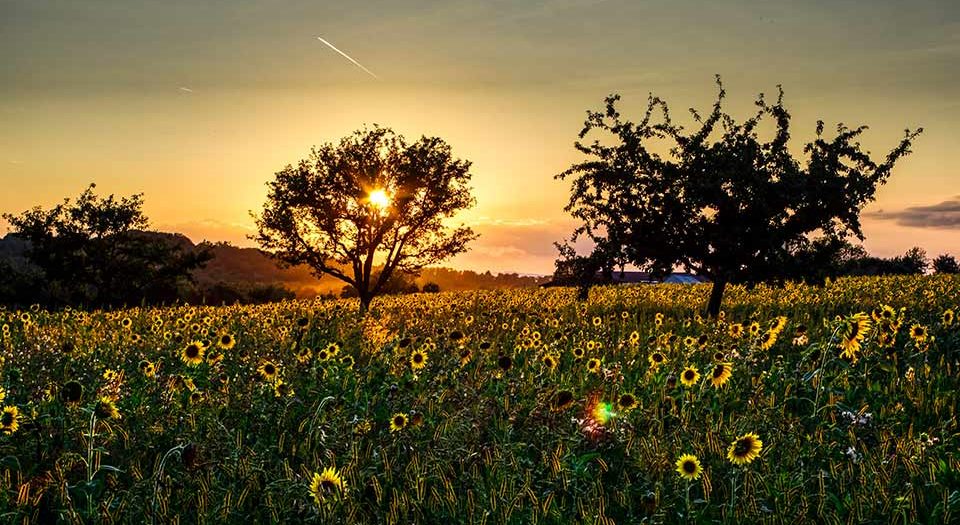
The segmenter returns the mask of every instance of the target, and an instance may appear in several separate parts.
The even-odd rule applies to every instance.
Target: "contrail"
[[[187,87],[179,87],[178,89],[183,92],[188,93],[192,93],[195,92],[191,89]]]
[[[375,78],[379,80],[379,77],[361,64],[326,40],[321,37],[317,37],[317,39],[348,60],[368,74]]]

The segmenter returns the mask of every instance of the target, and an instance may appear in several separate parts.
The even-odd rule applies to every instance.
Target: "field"
[[[0,424],[0,522],[209,523],[632,523],[715,522],[939,523],[960,521],[960,442],[956,393],[960,384],[960,337],[954,315],[960,293],[960,277],[845,278],[822,287],[728,288],[723,316],[717,322],[699,317],[710,287],[675,285],[595,288],[585,303],[570,288],[407,295],[378,299],[362,321],[351,301],[296,301],[259,306],[142,308],[111,312],[1,311],[3,414]]]

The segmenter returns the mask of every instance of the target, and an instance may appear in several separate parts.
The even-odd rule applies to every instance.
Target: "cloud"
[[[879,220],[891,220],[901,226],[917,228],[960,229],[960,194],[945,201],[933,205],[909,207],[899,211],[891,212],[879,211],[865,214],[866,217]]]

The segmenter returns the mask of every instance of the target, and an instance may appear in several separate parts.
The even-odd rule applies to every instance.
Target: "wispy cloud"
[[[876,212],[864,213],[865,217],[880,220],[887,220],[892,221],[901,226],[920,228],[960,229],[960,194],[940,203],[931,205],[909,207],[899,211],[888,212],[881,210]]]
[[[183,86],[182,86],[178,88],[178,90],[184,93],[194,93],[194,90],[190,88]]]

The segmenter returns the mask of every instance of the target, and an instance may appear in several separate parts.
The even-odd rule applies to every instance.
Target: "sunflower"
[[[303,346],[298,351],[296,355],[297,362],[302,365],[309,363],[313,356],[313,352],[309,347]]]
[[[339,343],[335,342],[332,342],[327,345],[326,350],[331,358],[337,355],[341,349]]]
[[[75,404],[80,402],[83,392],[83,387],[79,382],[72,380],[64,384],[60,391],[60,397],[62,401],[68,404]]]
[[[112,400],[106,397],[101,397],[98,402],[95,408],[95,412],[96,416],[102,419],[120,419],[120,414],[116,406]]]
[[[4,388],[2,387],[0,387],[0,404],[1,402],[2,404],[6,397],[6,392]]]
[[[466,366],[470,361],[472,357],[472,351],[467,348],[463,348],[460,353],[460,358],[459,362],[461,367]]]
[[[312,479],[309,489],[317,505],[320,506],[325,498],[328,496],[342,493],[346,487],[346,483],[342,478],[340,473],[332,467],[327,467],[320,473],[314,473]]]
[[[397,413],[392,416],[390,423],[390,432],[397,432],[402,430],[406,427],[408,420],[407,415],[402,413]]]
[[[854,362],[858,361],[857,354],[861,349],[861,343],[866,336],[871,326],[871,321],[869,316],[864,313],[857,313],[844,321],[839,333],[841,339],[839,345],[842,350],[841,357],[849,359]]]
[[[202,343],[197,341],[194,341],[187,345],[181,352],[181,360],[191,366],[196,366],[203,362],[204,347]]]
[[[698,370],[695,366],[690,365],[685,368],[681,374],[681,383],[687,387],[691,387],[695,385],[700,378],[700,374]]]
[[[294,389],[290,385],[286,383],[281,379],[278,378],[274,385],[274,391],[275,397],[284,397],[293,396],[295,393]]]
[[[574,398],[573,393],[569,390],[560,390],[554,397],[552,405],[554,410],[561,411],[567,408],[574,403]]]
[[[595,373],[599,373],[601,369],[601,361],[596,358],[592,358],[587,361],[587,368],[589,372]]]
[[[666,356],[662,352],[656,351],[648,355],[648,360],[650,364],[650,368],[655,370],[656,369],[666,362]]]
[[[428,359],[428,356],[425,350],[420,349],[416,349],[411,353],[410,358],[410,363],[411,367],[414,371],[418,371],[424,368]]]
[[[769,350],[776,342],[779,334],[780,333],[771,329],[765,332],[761,340],[760,347],[763,350]]]
[[[913,341],[917,344],[922,344],[926,342],[928,337],[928,332],[926,327],[918,324],[913,324],[910,329],[910,336]]]
[[[631,393],[625,393],[621,394],[617,401],[618,408],[623,412],[627,412],[637,407],[638,401],[636,397]]]
[[[279,371],[276,365],[270,361],[265,361],[258,367],[257,371],[261,378],[268,381],[273,381],[277,376]]]
[[[558,365],[558,356],[551,354],[545,354],[541,359],[542,364],[551,372],[555,371]]]
[[[593,326],[597,327],[601,326],[602,322],[602,318],[598,316],[594,316],[596,317],[593,317],[592,322]]]
[[[585,355],[585,350],[581,347],[577,347],[572,350],[574,358],[576,361],[580,361]]]
[[[121,324],[122,328],[126,329],[130,329],[132,326],[132,320],[128,317],[126,317],[122,319]]]
[[[676,472],[683,478],[691,481],[699,478],[702,472],[702,468],[698,459],[696,456],[689,454],[683,454],[676,462]]]
[[[195,391],[190,394],[189,398],[189,402],[192,404],[198,404],[202,402],[204,398],[204,397],[202,393],[198,391]]]
[[[217,343],[220,348],[226,350],[230,350],[235,346],[236,342],[235,338],[229,334],[222,334],[218,339]]]
[[[19,409],[15,406],[5,406],[2,413],[0,416],[0,432],[6,435],[15,433],[19,427]]]
[[[732,338],[737,339],[741,338],[744,332],[743,324],[739,323],[734,323],[729,326],[727,331],[728,335]]]
[[[354,357],[350,355],[346,355],[342,357],[341,356],[340,361],[341,365],[348,369],[352,369],[355,363]]]
[[[726,385],[732,375],[732,364],[725,362],[715,364],[712,373],[711,382],[714,387],[719,388]]]
[[[955,314],[953,309],[948,309],[943,312],[941,319],[943,327],[950,327],[953,325],[955,318]]]
[[[690,348],[694,346],[697,342],[697,341],[694,337],[690,336],[685,336],[683,340],[684,345],[685,347]]]
[[[747,433],[738,437],[730,446],[728,450],[727,457],[730,461],[736,465],[742,465],[750,463],[759,456],[763,443],[755,433]]]
[[[755,337],[760,334],[760,326],[758,322],[754,321],[755,322],[751,322],[748,328],[748,333],[749,331],[750,336]]]

